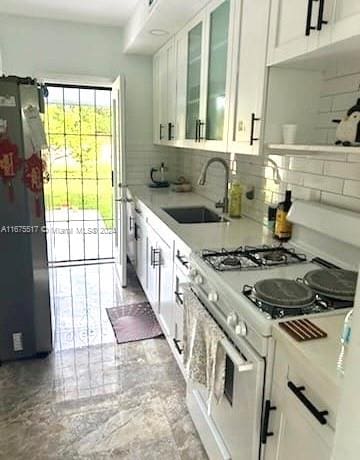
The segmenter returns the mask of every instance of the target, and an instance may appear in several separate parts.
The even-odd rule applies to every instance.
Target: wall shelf
[[[284,144],[268,144],[267,147],[269,151],[276,152],[283,155],[300,155],[309,154],[332,153],[354,154],[355,153],[360,155],[360,146],[358,147],[350,146],[352,147],[347,147],[340,145],[318,145]]]

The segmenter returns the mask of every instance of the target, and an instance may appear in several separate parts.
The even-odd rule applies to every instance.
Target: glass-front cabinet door
[[[207,90],[206,113],[205,136],[205,141],[218,141],[222,142],[226,138],[225,127],[225,110],[228,97],[227,91],[228,87],[227,83],[228,67],[229,29],[230,0],[226,0],[219,4],[210,14],[209,29],[208,54],[207,77]]]
[[[204,25],[202,21],[201,21],[192,28],[188,33],[187,66],[187,79],[186,102],[186,132],[185,137],[189,140],[198,140],[198,127],[200,114],[202,67],[203,55],[202,49],[203,41],[203,31]]]
[[[226,151],[227,147],[228,121],[231,75],[232,40],[234,16],[234,7],[236,0],[212,0],[191,22],[178,36],[176,40],[177,56],[177,119],[179,127],[179,139],[176,145],[202,149]],[[185,64],[183,70],[181,63],[181,56]]]

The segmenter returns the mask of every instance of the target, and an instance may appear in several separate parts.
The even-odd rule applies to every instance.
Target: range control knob
[[[230,327],[235,328],[238,323],[238,317],[236,313],[234,311],[227,316],[227,323]]]
[[[201,275],[197,274],[194,279],[195,284],[197,285],[201,285],[203,282],[203,277]]]
[[[195,278],[197,274],[197,270],[194,268],[192,268],[189,273],[190,278],[193,279]]]
[[[247,334],[247,327],[245,322],[241,320],[241,321],[237,322],[239,323],[235,326],[235,334],[239,336],[246,336]]]
[[[215,291],[210,291],[208,294],[208,300],[211,302],[217,302],[218,300],[218,293]]]

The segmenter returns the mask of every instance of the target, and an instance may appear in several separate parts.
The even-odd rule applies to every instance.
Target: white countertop
[[[273,334],[274,338],[282,343],[287,351],[293,354],[297,354],[303,361],[305,360],[311,369],[316,369],[316,372],[321,373],[324,379],[338,390],[341,388],[343,379],[341,375],[337,372],[337,362],[341,347],[340,341],[345,317],[347,310],[333,316],[319,317],[312,317],[311,321],[328,334],[327,338],[312,340],[305,342],[298,342],[294,339],[276,323],[273,327]]]
[[[245,217],[238,219],[230,219],[225,216],[230,222],[192,224],[179,224],[161,208],[172,207],[197,206],[205,206],[219,213],[219,209],[216,209],[213,202],[193,192],[185,193],[178,193],[174,192],[169,189],[153,189],[143,186],[129,186],[130,192],[134,199],[140,201],[148,208],[164,223],[193,251],[205,248],[228,248],[237,247],[243,245],[257,245],[274,243],[271,232],[264,226],[255,221]]]

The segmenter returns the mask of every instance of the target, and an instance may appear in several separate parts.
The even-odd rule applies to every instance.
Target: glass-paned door
[[[206,140],[223,140],[224,134],[224,120],[226,97],[227,63],[227,58],[229,30],[230,0],[226,0],[211,13],[210,18],[209,58],[208,71],[207,104],[206,135]]]
[[[190,139],[192,140],[196,138],[197,122],[199,118],[200,112],[201,79],[202,55],[202,45],[203,23],[201,22],[188,32],[188,47],[187,70],[187,88],[186,111],[186,139]]]
[[[111,89],[78,86],[56,85],[49,84],[46,102],[45,125],[48,137],[49,149],[47,161],[50,180],[45,186],[46,223],[47,227],[49,262],[56,263],[68,262],[79,263],[102,260],[114,260],[113,240],[114,222],[113,210],[112,157]]]

